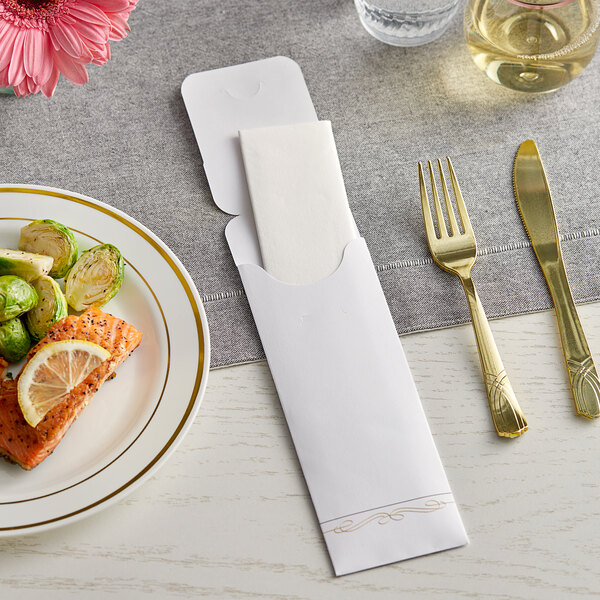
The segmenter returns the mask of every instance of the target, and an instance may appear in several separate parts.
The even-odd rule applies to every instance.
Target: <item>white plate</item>
[[[115,380],[106,382],[67,433],[52,455],[30,472],[0,459],[0,537],[36,532],[68,523],[94,513],[124,497],[157,470],[174,450],[193,421],[205,389],[209,368],[209,342],[207,321],[198,293],[190,276],[172,252],[146,228],[120,211],[82,195],[38,186],[0,185],[0,247],[16,248],[21,227],[31,220],[51,218],[68,226],[75,233],[82,251],[99,243],[112,243],[120,249],[126,262],[124,282],[118,294],[102,309],[130,323],[143,332],[142,345],[118,368]]]

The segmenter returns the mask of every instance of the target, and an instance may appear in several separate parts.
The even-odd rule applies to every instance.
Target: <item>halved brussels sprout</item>
[[[78,244],[72,232],[65,226],[51,219],[36,220],[22,228],[18,248],[25,251],[53,257],[54,262],[49,274],[52,278],[63,278],[78,258]]]
[[[52,267],[53,263],[53,258],[49,256],[8,249],[0,249],[0,276],[9,274],[18,276],[28,282],[32,281],[43,275],[48,274]]]
[[[59,285],[55,280],[48,276],[42,276],[33,282],[33,286],[39,298],[38,304],[25,315],[25,321],[32,338],[36,342],[42,339],[48,332],[52,325],[67,316],[68,312],[67,301]]]
[[[0,355],[6,359],[10,363],[19,362],[27,353],[31,346],[31,341],[27,330],[19,317],[0,323]]]
[[[119,250],[111,244],[102,244],[92,248],[81,255],[68,274],[65,280],[65,294],[69,306],[78,311],[82,311],[92,306],[100,307],[107,303],[119,290],[124,276],[124,260]]]
[[[0,322],[6,321],[14,318],[26,312],[35,307],[38,302],[38,296],[35,289],[22,278],[12,275],[0,276]]]

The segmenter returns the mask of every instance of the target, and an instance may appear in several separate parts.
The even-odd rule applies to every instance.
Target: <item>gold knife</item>
[[[572,296],[562,258],[559,236],[551,197],[543,165],[535,142],[530,139],[521,144],[516,156],[513,172],[513,183],[518,208],[550,291],[555,306],[564,354],[567,365],[577,413],[588,418],[596,418],[600,416],[600,384],[590,351],[584,335]]]

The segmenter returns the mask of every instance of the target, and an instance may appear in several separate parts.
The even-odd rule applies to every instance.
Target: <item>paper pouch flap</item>
[[[300,68],[293,60],[280,56],[243,64],[189,75],[182,84],[182,94],[202,157],[214,201],[221,210],[233,215],[247,214],[251,211],[238,137],[238,130],[314,121],[318,119]]]

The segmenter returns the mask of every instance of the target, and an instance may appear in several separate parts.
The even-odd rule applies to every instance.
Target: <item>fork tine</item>
[[[427,161],[430,178],[431,185],[433,196],[433,201],[435,212],[437,217],[438,229],[440,234],[440,238],[449,236],[448,235],[439,197],[437,191],[435,179],[431,161]]]
[[[448,168],[455,197],[457,207],[465,233],[472,233],[472,229],[469,217],[454,170],[451,162],[450,157],[446,157]]]
[[[460,235],[460,233],[452,204],[450,198],[441,162],[438,158],[437,163],[440,179],[447,213],[449,221],[450,229],[452,236]]]
[[[418,166],[422,209],[424,222],[428,243],[431,243],[431,240],[435,240],[437,236],[436,235],[428,199],[425,182],[422,164],[419,161]]]

